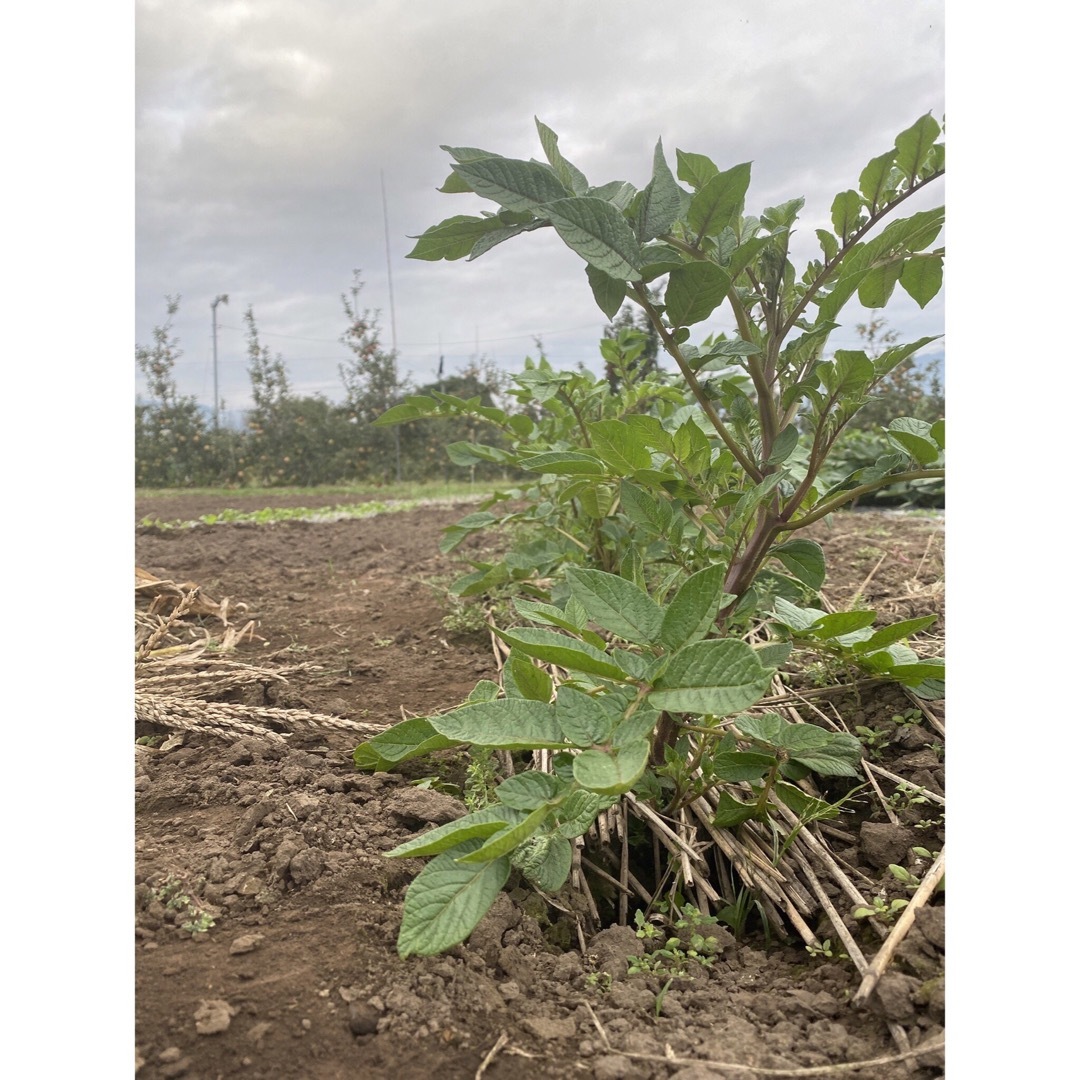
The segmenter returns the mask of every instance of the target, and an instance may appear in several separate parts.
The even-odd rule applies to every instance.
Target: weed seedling
[[[819,956],[826,959],[840,959],[845,960],[850,958],[846,953],[833,950],[831,939],[827,938],[819,945],[809,945],[805,946],[807,952],[814,956]]]
[[[862,906],[856,907],[852,913],[854,918],[859,919],[875,917],[886,923],[891,923],[896,917],[910,902],[906,899],[895,899],[890,902],[886,900],[884,896],[880,894],[873,899],[871,908]]]

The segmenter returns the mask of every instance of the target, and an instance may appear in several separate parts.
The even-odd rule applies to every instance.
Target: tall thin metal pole
[[[389,299],[391,320],[392,366],[395,391],[397,387],[397,353],[396,318],[392,277],[389,228],[384,173],[380,169],[380,180],[383,208],[385,247],[386,255]],[[400,436],[400,429],[396,424],[394,428],[395,442],[396,478],[399,484],[402,478],[401,467]]]
[[[211,304],[212,314],[213,367],[214,398],[213,413],[213,424],[216,432],[219,428],[219,404],[218,371],[217,328],[216,312],[218,303],[228,303],[228,294],[219,294]]]

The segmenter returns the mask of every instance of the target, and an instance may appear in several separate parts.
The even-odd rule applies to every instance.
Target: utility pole
[[[217,327],[216,311],[219,303],[228,303],[228,294],[220,294],[211,302],[212,316],[213,368],[214,397],[213,414],[213,424],[216,432],[219,427],[219,405],[218,372]]]
[[[394,388],[397,389],[397,354],[396,321],[391,266],[389,229],[384,174],[380,169],[380,181],[382,197],[389,297],[391,321],[391,340],[392,344]],[[400,435],[400,426],[394,425],[396,471],[396,480],[400,484],[402,479],[401,468]]]

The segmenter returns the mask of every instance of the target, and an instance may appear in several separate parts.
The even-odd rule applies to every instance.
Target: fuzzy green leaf
[[[525,749],[558,748],[563,745],[562,733],[555,720],[554,706],[548,703],[520,698],[504,698],[494,701],[469,704],[431,719],[432,726],[441,734],[456,741],[507,750]]]
[[[726,716],[751,706],[767,692],[774,671],[763,667],[753,649],[744,642],[733,639],[698,641],[674,653],[647,700],[655,709]]]
[[[601,310],[609,319],[613,319],[617,314],[626,298],[627,292],[625,280],[614,278],[591,264],[587,264],[585,268],[588,282],[592,291],[594,299]]]
[[[654,153],[653,175],[651,180],[635,199],[631,207],[632,220],[639,241],[645,243],[667,232],[680,214],[684,193],[677,185],[663,154],[662,140],[658,140]]]
[[[930,113],[921,117],[910,127],[896,137],[896,166],[910,185],[917,180],[926,160],[931,153],[935,142],[941,130],[940,126]]]
[[[439,827],[431,829],[402,843],[385,854],[387,858],[420,857],[436,855],[455,847],[472,838],[485,839],[524,819],[524,813],[504,805],[493,805],[473,812]]]
[[[889,194],[895,190],[894,169],[896,151],[892,150],[871,160],[860,175],[859,183],[860,191],[873,210],[884,204]],[[895,173],[897,179],[900,174]]]
[[[672,271],[669,277],[665,298],[668,318],[673,326],[686,326],[705,320],[724,301],[731,284],[730,276],[715,263],[705,261],[688,263]]]
[[[726,791],[719,791],[718,796],[718,803],[713,820],[714,827],[732,829],[754,818],[757,812],[754,804],[744,804]]]
[[[631,582],[615,575],[596,570],[572,567],[567,569],[566,578],[572,594],[589,614],[590,618],[604,629],[627,641],[643,645],[653,645],[658,638],[662,617],[659,607],[647,594]]]
[[[453,169],[478,195],[487,198],[512,211],[527,211],[546,218],[546,213],[539,211],[542,205],[566,197],[568,192],[550,168],[539,163],[495,156],[454,165]]]
[[[682,583],[671,602],[664,611],[660,633],[660,642],[668,649],[674,652],[705,637],[712,628],[720,608],[735,599],[733,595],[725,593],[723,589],[727,567],[721,564],[716,564],[696,572]]]
[[[900,285],[916,303],[923,309],[940,291],[943,281],[943,256],[935,254],[913,256],[905,262],[899,278]]]
[[[606,695],[594,697],[563,683],[558,689],[556,703],[556,718],[565,737],[574,746],[586,748],[608,742],[614,729],[621,717],[621,708],[616,704],[612,709],[612,703],[606,699]]]
[[[649,468],[652,462],[651,453],[641,434],[625,421],[610,419],[587,424],[591,443],[591,449],[619,474],[632,475],[636,470]]]
[[[700,237],[718,235],[727,227],[733,224],[741,214],[751,175],[751,163],[747,162],[718,173],[706,182],[691,200],[687,213],[687,221],[692,231]]]
[[[641,250],[633,231],[619,209],[603,199],[590,196],[563,198],[547,203],[539,212],[551,222],[565,243],[588,263],[613,278],[625,281],[640,281]]]
[[[399,955],[404,958],[413,955],[435,955],[460,943],[472,932],[491,906],[509,877],[511,865],[506,857],[475,866],[461,865],[455,857],[476,850],[481,844],[480,839],[473,839],[452,850],[444,852],[427,865],[410,886],[406,894],[397,945]]]
[[[883,265],[870,269],[859,285],[858,292],[860,302],[865,307],[874,309],[885,307],[891,296],[903,268],[903,263],[898,259]]]
[[[550,675],[532,662],[531,658],[523,656],[512,649],[504,670],[508,669],[515,688],[519,696],[525,699],[549,703],[553,693],[553,684]]]
[[[718,778],[729,783],[745,782],[759,783],[767,771],[776,765],[777,759],[771,755],[749,751],[726,751],[715,754],[712,759],[712,770]]]
[[[857,653],[868,652],[883,648],[903,640],[925,629],[937,621],[937,616],[932,615],[901,621],[882,628],[865,641],[855,645],[853,650]]]
[[[509,854],[537,831],[552,812],[551,806],[543,805],[535,809],[523,820],[490,837],[477,849],[459,857],[458,861],[463,864],[478,864],[491,862]]]
[[[835,233],[842,240],[847,239],[862,224],[864,204],[862,197],[855,190],[847,190],[836,195],[831,208],[831,219]]]
[[[486,218],[459,214],[433,226],[416,238],[417,242],[406,257],[426,261],[448,260],[452,261],[464,258],[472,252],[474,245],[484,236],[505,226],[496,216]]]
[[[594,456],[578,452],[564,451],[551,451],[537,454],[522,461],[520,466],[533,472],[570,476],[605,476],[607,471],[604,464]]]
[[[791,574],[810,588],[814,590],[820,589],[824,583],[826,575],[824,552],[816,542],[800,538],[788,541],[771,549],[770,556],[777,558]]]
[[[600,649],[558,633],[539,628],[516,628],[511,631],[495,629],[495,633],[510,645],[533,657],[565,668],[620,681],[624,679],[623,673]]]
[[[436,750],[452,748],[461,741],[445,736],[436,729],[430,718],[416,717],[397,724],[358,746],[354,752],[354,762],[357,768],[384,771],[392,766]]]
[[[526,868],[524,872],[526,877],[535,884],[538,889],[548,894],[557,892],[567,880],[572,866],[573,848],[569,840],[556,836],[542,837],[544,843],[544,857],[539,866]]]
[[[700,190],[719,173],[718,167],[707,156],[683,151],[677,149],[676,153],[678,178],[687,183],[696,190]]]
[[[588,182],[583,173],[565,158],[558,147],[558,135],[549,127],[534,116],[534,119],[545,155],[565,187],[578,195],[583,195],[589,188]]]
[[[785,749],[791,759],[822,775],[833,776],[858,776],[857,767],[862,759],[862,746],[858,739],[846,733],[829,732],[812,724],[787,724],[780,736],[779,745]]]
[[[596,750],[584,750],[573,759],[573,777],[584,788],[602,795],[618,795],[630,790],[645,771],[650,751],[650,744],[645,738],[629,743],[620,750],[609,753]]]

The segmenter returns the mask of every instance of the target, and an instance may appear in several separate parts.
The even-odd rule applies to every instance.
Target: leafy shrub
[[[711,794],[712,828],[734,828],[787,806],[802,822],[837,812],[796,785],[810,773],[854,776],[863,749],[857,739],[755,709],[794,644],[807,638],[879,673],[932,690],[943,668],[902,651],[910,625],[872,630],[873,612],[826,614],[807,602],[826,579],[823,551],[797,533],[833,511],[887,487],[943,477],[944,423],[900,416],[888,425],[889,452],[853,470],[826,472],[839,438],[892,372],[935,338],[890,347],[872,357],[862,350],[825,351],[842,310],[854,298],[872,309],[885,306],[897,283],[923,307],[940,289],[944,251],[932,248],[945,220],[941,207],[896,220],[895,209],[945,171],[939,125],[927,114],[896,138],[831,205],[832,230],[816,230],[822,253],[798,275],[787,250],[802,198],[744,215],[750,164],[720,170],[707,156],[677,151],[677,181],[657,143],[650,183],[640,192],[621,180],[594,186],[561,153],[555,133],[536,121],[546,162],[514,160],[473,148],[446,148],[454,163],[443,192],[476,194],[497,204],[492,213],[453,216],[420,235],[410,257],[428,260],[474,258],[521,234],[550,227],[582,258],[593,297],[610,320],[629,298],[680,371],[678,386],[640,362],[642,342],[628,329],[603,354],[618,376],[600,380],[534,363],[515,379],[516,413],[437,393],[410,397],[382,417],[384,425],[442,416],[477,416],[502,433],[507,444],[453,444],[450,458],[520,468],[536,482],[506,495],[528,503],[500,519],[487,508],[450,528],[444,547],[451,549],[468,533],[508,519],[533,524],[538,539],[495,564],[479,564],[458,587],[463,596],[518,582],[518,625],[496,630],[510,649],[501,686],[483,681],[463,705],[441,715],[408,719],[356,748],[356,765],[381,770],[432,751],[463,745],[530,756],[495,788],[495,801],[399,846],[391,856],[433,856],[408,890],[398,945],[401,955],[439,952],[466,938],[516,868],[542,891],[558,890],[570,874],[574,841],[621,798],[642,801],[669,813]],[[738,330],[690,344],[691,328],[727,303]]]

